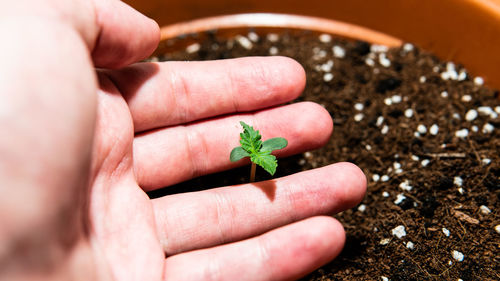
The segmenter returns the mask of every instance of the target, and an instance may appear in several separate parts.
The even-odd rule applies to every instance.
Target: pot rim
[[[341,36],[346,38],[362,40],[375,44],[380,44],[392,47],[402,46],[402,40],[378,31],[356,25],[334,20],[316,17],[289,14],[267,13],[245,13],[243,14],[237,14],[217,16],[204,18],[168,25],[161,28],[161,41],[179,37],[183,35],[198,33],[211,30],[239,29],[244,28],[277,28],[307,30]]]

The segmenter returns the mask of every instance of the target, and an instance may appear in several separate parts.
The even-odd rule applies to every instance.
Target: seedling
[[[256,165],[259,165],[271,175],[274,175],[278,166],[276,157],[271,154],[272,151],[285,148],[289,142],[284,138],[278,137],[269,139],[265,141],[260,140],[262,137],[259,132],[254,130],[254,128],[241,121],[240,122],[243,128],[243,132],[240,135],[240,142],[241,146],[235,147],[231,152],[230,157],[230,161],[233,162],[237,161],[245,157],[250,157],[251,162],[252,162],[250,178],[250,182],[253,182],[255,179]]]

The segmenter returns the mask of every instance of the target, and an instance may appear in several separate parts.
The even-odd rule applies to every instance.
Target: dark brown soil
[[[275,54],[292,57],[303,65],[307,73],[307,87],[301,99],[317,102],[329,110],[335,123],[333,136],[327,146],[319,150],[280,160],[277,175],[281,176],[341,161],[353,162],[363,169],[369,180],[367,196],[357,208],[335,215],[347,229],[347,243],[340,257],[309,275],[305,280],[500,280],[499,256],[500,138],[500,112],[498,92],[485,87],[457,65],[454,72],[450,65],[410,45],[386,51],[363,42],[355,42],[342,39],[328,39],[305,31],[299,34],[285,33],[275,37],[261,35],[253,39],[251,48],[247,49],[236,39],[224,41],[213,34],[199,45],[190,46],[191,53],[181,52],[166,54],[160,60],[201,60]],[[154,197],[174,192],[184,192],[247,181],[249,167],[245,167],[232,171],[204,177],[149,194]],[[333,45],[345,49],[345,57],[333,56]],[[399,238],[392,232],[403,229],[406,235]],[[465,128],[469,135],[462,137],[456,135]],[[458,79],[445,80],[446,75],[457,75]],[[264,172],[259,170],[260,180],[266,179]],[[438,129],[436,134],[431,133],[434,123]],[[474,113],[480,111],[472,121]]]

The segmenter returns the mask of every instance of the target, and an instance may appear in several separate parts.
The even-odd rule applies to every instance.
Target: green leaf
[[[259,131],[255,131],[252,127],[241,121],[240,123],[244,129],[243,133],[240,134],[240,143],[242,148],[250,154],[259,152],[261,148],[262,144],[261,137]]]
[[[260,166],[270,174],[273,175],[275,174],[277,166],[277,160],[275,156],[270,154],[270,152],[259,152],[259,153],[252,155],[251,156],[251,161],[256,164]]]
[[[249,153],[245,151],[242,147],[235,147],[231,152],[230,156],[230,160],[231,162],[235,162],[245,157],[249,157],[250,155]]]
[[[277,167],[277,160],[275,156],[270,153],[274,150],[281,149],[287,146],[288,144],[287,140],[283,138],[273,138],[262,142],[260,133],[251,126],[243,122],[239,122],[243,128],[243,132],[240,135],[240,142],[241,146],[233,149],[230,155],[230,161],[234,162],[248,156],[252,162],[258,165],[268,172],[269,174],[274,175]]]
[[[261,150],[264,151],[268,151],[272,152],[272,151],[285,148],[288,144],[288,142],[286,139],[279,137],[275,138],[272,138],[265,141],[262,144]]]

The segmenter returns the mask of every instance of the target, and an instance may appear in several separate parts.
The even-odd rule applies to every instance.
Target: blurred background
[[[376,0],[372,1],[360,0],[307,0],[292,0],[286,1],[272,0],[126,0],[124,1],[144,14],[154,19],[162,26],[212,16],[242,13],[254,13],[259,12],[297,14],[337,20],[355,24],[386,33],[418,46],[434,53],[443,60],[452,60],[464,65],[475,75],[483,76],[488,84],[500,88],[500,77],[496,66],[500,64],[500,57],[497,53],[500,46],[500,0]]]

